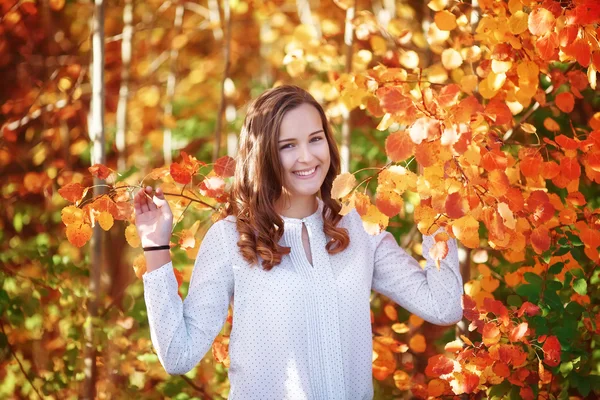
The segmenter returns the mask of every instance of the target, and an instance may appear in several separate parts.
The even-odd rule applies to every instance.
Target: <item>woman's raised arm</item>
[[[372,284],[374,290],[388,297],[407,310],[429,322],[438,325],[454,325],[462,319],[463,313],[461,302],[463,291],[463,283],[459,267],[456,239],[448,240],[448,254],[441,262],[440,270],[437,269],[433,260],[429,255],[429,250],[434,242],[433,236],[423,235],[423,254],[426,260],[426,266],[423,270],[418,262],[401,248],[392,234],[386,231],[372,238],[375,250],[374,259],[374,270]]]
[[[178,294],[178,286],[171,262],[143,275],[144,293],[150,328],[151,339],[162,365],[169,374],[184,374],[196,366],[210,348],[216,336],[220,331],[227,317],[229,303],[233,295],[234,279],[230,261],[231,249],[226,248],[232,241],[224,236],[224,224],[230,223],[222,219],[210,227],[202,242],[194,265],[187,297],[182,301]]]

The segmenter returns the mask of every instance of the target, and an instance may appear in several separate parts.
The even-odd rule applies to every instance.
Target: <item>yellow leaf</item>
[[[455,69],[461,66],[463,62],[463,60],[460,54],[457,50],[450,48],[443,50],[441,57],[442,63],[445,69],[451,70]]]
[[[63,222],[67,226],[71,224],[79,224],[83,222],[83,218],[84,216],[83,211],[79,208],[75,206],[69,206],[64,208],[61,212],[61,218]]]
[[[379,210],[376,206],[371,204],[368,209],[368,212],[364,215],[362,217],[363,226],[366,232],[372,235],[376,235],[380,233],[386,228],[389,222],[389,218]]]
[[[532,134],[536,132],[537,130],[537,129],[534,125],[527,123],[522,123],[521,126],[521,128],[524,132]]]
[[[509,29],[512,34],[519,35],[524,32],[528,29],[528,14],[524,12],[519,10],[510,17],[508,24]]]
[[[457,27],[456,16],[447,10],[443,10],[436,13],[434,19],[435,23],[440,30],[449,31],[453,30]]]
[[[409,69],[413,69],[418,67],[419,65],[419,57],[417,53],[414,51],[410,50],[405,52],[400,55],[400,62],[405,68]]]
[[[136,248],[140,246],[140,239],[138,235],[136,226],[132,224],[131,224],[126,227],[125,233],[125,237],[128,244],[134,248]]]
[[[100,225],[103,230],[107,231],[112,227],[114,223],[114,220],[113,215],[106,211],[102,211],[96,218],[96,219]]]
[[[448,4],[448,0],[432,0],[428,2],[427,6],[434,11],[440,11],[446,8]]]
[[[134,259],[133,264],[134,271],[136,276],[140,279],[142,279],[142,276],[147,270],[146,260],[144,254],[140,254]]]
[[[332,198],[337,199],[343,198],[349,194],[357,184],[356,178],[353,174],[346,172],[348,173],[343,173],[337,176],[334,181],[332,186],[331,193]]]
[[[508,72],[512,66],[512,61],[506,61],[492,60],[491,65],[492,71],[497,74],[504,73]]]

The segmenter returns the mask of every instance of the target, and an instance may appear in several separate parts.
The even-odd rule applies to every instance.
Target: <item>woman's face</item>
[[[287,112],[282,119],[278,145],[285,190],[291,196],[310,196],[318,193],[330,167],[330,152],[320,115],[315,107],[307,103],[303,104]]]

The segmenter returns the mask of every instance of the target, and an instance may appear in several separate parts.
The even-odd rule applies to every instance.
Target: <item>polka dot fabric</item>
[[[340,225],[348,230],[351,242],[347,250],[330,256],[324,248],[329,239],[323,232],[322,203],[319,199],[319,210],[304,219],[284,218],[284,233],[280,244],[291,247],[291,253],[283,258],[282,263],[269,272],[248,265],[238,252],[235,219],[231,216],[214,224],[206,234],[195,262],[188,295],[183,303],[177,293],[177,285],[171,262],[144,275],[143,280],[152,342],[166,371],[171,374],[183,374],[192,369],[205,355],[225,321],[229,303],[234,307],[229,353],[231,362],[229,372],[231,388],[229,398],[234,400],[269,399],[311,400],[332,399],[364,400],[373,398],[372,373],[372,336],[369,299],[372,289],[385,295],[406,309],[435,324],[450,325],[462,319],[461,296],[463,292],[455,239],[449,241],[449,252],[439,271],[427,254],[434,238],[424,235],[423,250],[427,263],[424,269],[398,245],[394,237],[386,231],[373,237],[364,231],[360,217],[354,210],[342,218]],[[302,231],[305,227],[308,233],[313,265],[308,262],[302,243]]]

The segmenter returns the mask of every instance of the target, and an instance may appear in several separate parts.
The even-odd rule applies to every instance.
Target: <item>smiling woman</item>
[[[231,387],[229,399],[290,399],[365,400],[373,398],[372,369],[373,342],[370,315],[371,289],[381,293],[416,315],[435,324],[452,325],[461,319],[462,278],[459,272],[455,238],[448,241],[449,250],[438,271],[428,252],[434,242],[433,236],[424,236],[423,253],[427,260],[425,268],[403,250],[388,231],[372,237],[366,233],[356,210],[340,216],[341,205],[330,197],[333,180],[339,173],[340,157],[323,109],[308,92],[294,86],[281,86],[265,92],[250,105],[240,137],[240,145],[227,217],[215,223],[207,232],[197,256],[187,296],[182,303],[177,293],[177,284],[171,261],[143,275],[145,295],[152,340],[161,363],[170,374],[183,374],[194,368],[206,353],[225,322],[230,303],[234,308],[229,350],[230,361],[229,376]],[[146,210],[136,206],[136,218],[142,219]],[[157,206],[150,204],[148,214],[157,214]],[[155,239],[160,245],[167,237]]]

